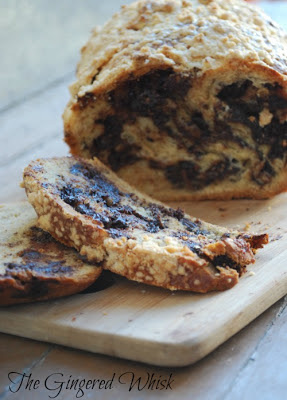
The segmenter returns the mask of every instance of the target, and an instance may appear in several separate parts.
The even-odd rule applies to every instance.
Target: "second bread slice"
[[[74,249],[69,248],[54,240],[48,233],[43,231],[36,226],[37,218],[34,210],[28,202],[23,202],[0,206],[0,306],[54,299],[78,293],[82,291],[94,283],[103,271],[101,267],[87,263]]]

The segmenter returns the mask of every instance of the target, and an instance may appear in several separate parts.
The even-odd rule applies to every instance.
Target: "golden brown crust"
[[[33,161],[24,171],[24,184],[29,200],[34,207],[39,217],[39,225],[60,241],[75,248],[92,262],[101,262],[103,267],[133,280],[174,290],[190,290],[203,293],[213,290],[224,290],[236,285],[240,273],[244,272],[245,265],[256,262],[252,251],[268,241],[266,234],[261,237],[250,235],[244,236],[236,231],[229,231],[224,228],[209,224],[184,214],[182,210],[174,210],[141,194],[120,179],[97,160],[85,161],[78,158],[65,158],[60,158]]]
[[[77,81],[71,87],[71,99],[64,113],[65,139],[73,154],[88,158],[95,156],[116,171],[119,176],[142,191],[159,199],[171,201],[186,200],[248,198],[262,199],[270,197],[286,189],[287,176],[286,159],[287,146],[285,141],[287,113],[287,46],[286,33],[275,23],[255,6],[240,0],[183,1],[179,0],[144,0],[126,6],[101,28],[94,31],[89,41],[82,50],[82,57],[78,66]],[[243,97],[241,102],[223,101],[219,102],[218,95],[223,88],[234,85],[241,86],[246,80],[252,83],[254,91],[252,98]],[[172,76],[180,85],[152,91],[148,82],[154,78],[153,87],[158,80],[160,89]],[[277,110],[272,107],[274,96],[280,97]],[[254,102],[258,104],[259,110],[254,111]],[[267,94],[266,84],[273,88]],[[174,95],[180,88],[183,92]]]
[[[208,71],[228,66],[228,71],[230,63],[247,65],[252,63],[255,68],[262,66],[266,69],[270,69],[276,72],[278,76],[286,75],[287,60],[286,55],[286,33],[273,21],[257,7],[240,0],[231,0],[227,2],[223,0],[193,1],[169,0],[148,0],[138,1],[124,7],[100,29],[95,29],[89,41],[82,49],[82,58],[77,70],[78,81],[72,86],[71,91],[74,96],[82,95],[86,92],[92,92],[97,96],[105,91],[109,90],[130,75],[139,76],[151,70],[172,67],[180,71],[188,71],[196,67],[203,74]]]
[[[36,226],[37,221],[35,212],[28,202],[1,206],[0,211],[0,222],[1,226],[0,241],[1,256],[0,269],[0,306],[39,301],[62,297],[81,292],[96,281],[102,270],[100,266],[91,265],[86,262],[72,249],[58,243],[48,234]]]

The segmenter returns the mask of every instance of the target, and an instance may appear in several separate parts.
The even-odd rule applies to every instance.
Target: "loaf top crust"
[[[237,70],[253,65],[255,69],[270,70],[270,76],[286,84],[287,66],[287,37],[285,32],[262,11],[257,7],[242,0],[141,0],[129,5],[125,6],[117,13],[101,28],[94,29],[88,42],[82,49],[82,57],[78,66],[77,75],[78,80],[70,87],[72,96],[82,96],[88,92],[97,95],[104,91],[113,89],[118,82],[131,77],[139,76],[157,68],[172,68],[176,71],[181,73],[193,71],[196,76],[200,76],[211,70],[215,70],[225,67]]]
[[[41,227],[52,234],[56,239],[68,245],[73,246],[90,260],[102,263],[103,267],[134,280],[175,290],[191,290],[199,292],[206,292],[212,290],[225,290],[237,283],[239,275],[243,273],[247,264],[254,263],[254,251],[268,242],[268,235],[241,234],[216,225],[212,225],[186,214],[180,209],[176,210],[143,195],[120,179],[99,161],[95,159],[89,161],[78,158],[60,158],[36,160],[24,170],[24,183],[29,200],[36,210]]]
[[[0,206],[0,305],[6,305],[44,300],[61,297],[80,292],[93,283],[98,277],[102,271],[101,267],[87,263],[74,249],[69,248],[54,240],[50,234],[37,227],[36,213],[28,202],[22,202]]]

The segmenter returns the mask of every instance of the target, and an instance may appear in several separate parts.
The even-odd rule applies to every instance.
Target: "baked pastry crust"
[[[7,305],[47,300],[66,296],[80,292],[95,282],[102,270],[101,266],[91,265],[83,260],[74,249],[68,248],[62,244],[57,242],[46,232],[36,226],[37,218],[34,210],[28,202],[0,206],[0,222],[1,226],[0,237],[0,306]]]
[[[24,184],[29,201],[35,209],[39,217],[39,226],[64,244],[74,247],[90,261],[102,264],[104,268],[133,280],[174,290],[188,290],[202,293],[214,290],[225,290],[235,285],[248,264],[255,262],[254,256],[255,250],[268,242],[268,235],[247,235],[207,223],[187,215],[181,210],[172,209],[140,193],[120,179],[98,160],[89,161],[78,158],[60,158],[35,160],[24,171]]]
[[[82,49],[82,57],[77,69],[77,81],[70,87],[71,99],[64,113],[65,140],[69,144],[72,154],[88,158],[96,157],[109,166],[121,177],[142,191],[162,200],[223,199],[246,197],[259,199],[269,197],[286,189],[287,175],[286,163],[287,145],[287,46],[286,33],[257,7],[242,0],[144,0],[124,7],[101,28],[94,30],[88,42]]]

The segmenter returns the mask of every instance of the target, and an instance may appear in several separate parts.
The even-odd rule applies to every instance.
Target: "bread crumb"
[[[256,275],[254,271],[250,271],[249,274],[249,276],[253,276]]]
[[[109,315],[105,312],[102,312],[102,315]]]
[[[260,127],[264,127],[269,124],[270,124],[273,118],[273,114],[266,108],[264,108],[259,115],[259,123]]]
[[[272,207],[270,205],[268,208],[269,213],[272,209]]]
[[[251,226],[249,222],[246,222],[244,228],[242,229],[246,232],[249,231]]]
[[[146,292],[146,290],[141,290],[141,293],[145,294]]]
[[[185,275],[185,268],[183,266],[179,266],[178,269],[178,274],[181,275]]]
[[[166,247],[166,251],[169,253],[171,253],[171,254],[176,252],[178,250],[174,247],[170,246],[168,247]]]

